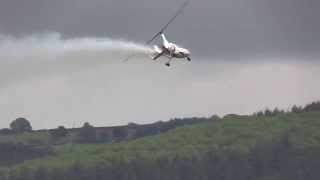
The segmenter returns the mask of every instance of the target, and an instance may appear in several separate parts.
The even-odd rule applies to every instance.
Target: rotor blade
[[[156,39],[162,32],[161,30],[160,32],[159,32],[155,35],[149,40],[144,44],[147,44],[148,45]]]
[[[163,30],[166,30],[171,23],[179,16],[190,2],[190,0],[186,0],[174,15],[168,22],[168,23],[164,25],[166,26],[163,26],[159,32],[153,36],[150,40],[146,41],[146,43],[144,44],[148,45],[152,42],[160,35],[165,31]],[[133,57],[134,57],[134,54],[132,54],[128,56],[124,61],[127,61]]]
[[[161,29],[160,33],[162,33],[175,19],[181,14],[188,4],[189,4],[190,0],[186,0],[183,4],[178,10],[176,13],[165,26]]]
[[[186,0],[174,15],[168,22],[169,23],[165,24],[166,25],[162,27],[160,31],[149,40],[145,43],[148,44],[149,44],[157,38],[160,34],[164,32],[165,28],[166,30],[168,26],[179,16],[190,2],[190,0]]]

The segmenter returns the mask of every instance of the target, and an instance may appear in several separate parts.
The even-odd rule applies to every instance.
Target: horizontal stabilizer
[[[158,53],[160,54],[157,54],[153,57],[151,58],[154,60],[156,60],[164,54],[162,53]]]

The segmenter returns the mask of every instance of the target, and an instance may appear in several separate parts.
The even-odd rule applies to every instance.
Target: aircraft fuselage
[[[154,61],[155,60],[161,56],[165,56],[171,59],[172,58],[179,58],[191,60],[190,57],[191,54],[190,51],[184,48],[180,47],[177,45],[168,41],[165,36],[166,35],[162,34],[161,35],[163,42],[161,46],[162,47],[155,46],[154,48],[155,54],[153,57]]]

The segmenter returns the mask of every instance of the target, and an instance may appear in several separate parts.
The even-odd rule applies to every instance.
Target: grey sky
[[[23,61],[14,61],[0,53],[0,128],[7,127],[10,121],[20,116],[30,119],[35,128],[49,128],[61,125],[72,126],[74,121],[78,127],[87,120],[95,125],[116,125],[130,122],[145,123],[177,117],[208,116],[215,114],[237,113],[244,114],[267,108],[279,107],[286,109],[295,104],[302,104],[320,99],[320,85],[317,77],[320,77],[319,51],[320,47],[320,10],[320,1],[316,0],[192,0],[190,6],[167,31],[167,37],[192,50],[194,60],[190,63],[181,61],[174,62],[172,68],[166,68],[163,64],[164,60],[155,63],[147,58],[136,59],[127,63],[120,62],[121,57],[117,53],[105,54],[101,53],[86,55],[82,53],[55,61],[48,61],[53,58],[49,55],[41,61],[19,58]],[[59,32],[63,38],[104,37],[132,40],[142,42],[151,37],[171,16],[184,0],[64,0],[0,0],[0,35],[7,35],[21,37],[50,32]],[[46,41],[39,47],[53,47],[45,44],[57,41],[53,39]],[[21,56],[21,47],[12,53]],[[32,55],[37,59],[37,53]]]
[[[195,53],[210,57],[264,55],[268,56],[277,55],[289,56],[291,55],[310,56],[317,53],[320,48],[320,24],[319,20],[320,14],[320,2],[316,0],[202,0],[193,0],[184,14],[169,29],[167,33],[170,38],[194,50]],[[85,0],[6,0],[0,2],[0,32],[8,34],[26,34],[53,31],[59,32],[66,37],[93,36],[104,36],[143,41],[153,35],[168,19],[181,4],[184,0],[93,0],[89,1]]]
[[[125,64],[113,61],[98,67],[91,67],[81,71],[71,68],[71,72],[58,73],[49,75],[40,73],[39,77],[18,82],[1,89],[0,97],[1,115],[0,127],[7,127],[10,121],[20,116],[30,119],[36,128],[48,128],[60,125],[72,126],[74,121],[77,127],[88,121],[95,125],[114,125],[125,124],[129,122],[148,123],[178,117],[209,116],[215,114],[223,115],[229,113],[248,114],[262,109],[278,107],[286,110],[294,104],[303,105],[319,98],[320,87],[316,77],[320,77],[320,65],[315,63],[308,63],[274,58],[276,59],[265,59],[263,63],[250,62],[246,63],[218,61],[211,63],[207,61],[201,61],[190,63],[174,63],[174,67],[169,69],[160,63],[155,63],[146,59],[136,60]]]

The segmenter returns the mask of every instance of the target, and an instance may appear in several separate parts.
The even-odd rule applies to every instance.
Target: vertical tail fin
[[[161,36],[164,44],[168,44],[168,42],[164,34],[162,33],[161,32]]]

